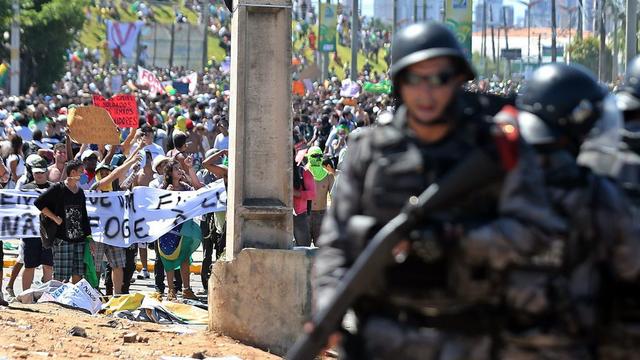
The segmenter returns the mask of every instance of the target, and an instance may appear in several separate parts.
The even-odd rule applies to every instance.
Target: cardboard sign
[[[108,100],[99,95],[93,95],[93,104],[98,107],[106,109],[111,116],[116,125],[121,128],[137,128],[139,123],[139,117],[136,99],[135,96],[128,94],[120,94]]]
[[[103,144],[120,145],[118,129],[108,112],[102,108],[94,106],[84,106],[70,109],[68,115],[69,134],[72,140],[81,144]]]

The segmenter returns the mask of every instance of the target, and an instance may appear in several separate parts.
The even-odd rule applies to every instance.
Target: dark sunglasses
[[[406,85],[415,86],[422,85],[426,83],[431,87],[438,87],[443,86],[447,84],[455,77],[456,74],[453,70],[449,69],[441,72],[437,74],[427,75],[426,76],[420,75],[410,72],[406,72],[403,77],[403,81]]]
[[[315,158],[321,158],[324,156],[321,154],[312,154],[314,155],[310,155],[310,157]]]

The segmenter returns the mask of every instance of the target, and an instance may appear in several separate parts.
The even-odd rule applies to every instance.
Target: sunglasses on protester
[[[420,75],[410,72],[406,72],[403,76],[403,82],[407,85],[412,86],[416,86],[426,84],[432,87],[440,87],[445,85],[449,83],[457,75],[453,70],[449,69],[436,74],[428,75]]]

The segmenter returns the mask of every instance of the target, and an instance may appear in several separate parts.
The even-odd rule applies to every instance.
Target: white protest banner
[[[138,65],[138,75],[137,84],[143,86],[148,87],[151,94],[163,94],[164,92],[162,85],[154,73]]]
[[[148,243],[154,241],[177,225],[189,219],[209,213],[226,210],[227,195],[223,181],[220,180],[196,191],[169,191],[139,186],[128,192],[85,192],[87,200],[87,210],[94,240],[118,247],[127,247],[136,243]],[[10,239],[39,237],[39,211],[33,204],[39,193],[35,191],[7,190],[0,190],[0,239]]]
[[[43,293],[37,303],[52,302],[88,312],[94,316],[100,310],[103,304],[100,300],[100,294],[84,279],[83,279],[74,285],[70,284],[64,284],[53,291]]]

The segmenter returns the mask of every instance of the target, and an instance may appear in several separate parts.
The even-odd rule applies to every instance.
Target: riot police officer
[[[617,100],[618,108],[623,112],[624,118],[624,128],[621,133],[622,137],[621,147],[619,153],[619,158],[612,174],[614,177],[618,178],[630,199],[634,207],[636,219],[640,220],[640,56],[634,58],[628,65],[624,85],[621,90],[617,94]]]
[[[342,354],[348,358],[393,359],[486,359],[495,354],[493,338],[499,331],[500,303],[496,273],[548,241],[547,233],[562,231],[564,225],[552,212],[545,197],[542,178],[531,151],[521,142],[516,142],[518,159],[505,177],[490,186],[479,188],[462,201],[442,212],[431,216],[416,233],[431,234],[441,245],[438,251],[424,251],[423,241],[403,242],[395,249],[405,260],[387,268],[367,295],[359,299],[353,306],[357,321],[357,332],[343,335]],[[323,222],[313,279],[316,310],[324,307],[346,271],[365,246],[366,238],[353,237],[347,229],[351,218],[358,215],[369,216],[382,226],[400,212],[410,197],[419,195],[431,184],[440,179],[468,154],[481,145],[479,139],[492,123],[492,100],[479,95],[463,93],[461,86],[475,76],[456,37],[444,26],[436,23],[418,23],[399,30],[393,42],[391,75],[400,105],[392,122],[360,133],[351,140],[341,177],[337,183],[331,207]]]
[[[589,71],[579,65],[552,64],[536,69],[516,103],[519,109],[518,122],[522,137],[537,150],[539,162],[543,168],[548,195],[558,213],[567,220],[570,232],[550,243],[547,249],[525,259],[510,269],[505,295],[509,314],[501,357],[512,359],[546,358],[561,359],[585,359],[598,357],[597,349],[607,318],[606,309],[612,300],[609,284],[636,280],[640,270],[640,239],[624,194],[610,178],[598,174],[581,163],[579,156],[584,148],[606,147],[614,148],[619,135],[621,117],[614,100]]]

